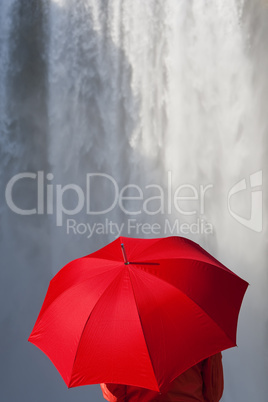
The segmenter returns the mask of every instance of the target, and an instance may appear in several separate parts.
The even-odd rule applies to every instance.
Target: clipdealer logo
[[[238,193],[244,192],[246,197],[248,195],[246,179],[244,178],[238,182],[229,190],[228,197],[228,208],[229,212],[234,219],[245,227],[246,227],[256,232],[261,232],[263,228],[263,212],[262,189],[262,170],[260,170],[250,175],[249,179],[250,185],[250,211],[249,218],[240,215],[233,211],[231,207],[231,198],[235,197]]]
[[[154,216],[171,216],[190,217],[192,227],[188,228],[190,222],[166,222],[167,231],[174,233],[177,229],[182,231],[189,230],[196,231],[196,225],[202,231],[212,231],[212,225],[203,219],[205,212],[206,194],[213,189],[213,184],[202,185],[182,184],[178,186],[174,185],[171,171],[167,172],[165,187],[150,183],[142,188],[136,184],[130,184],[120,187],[116,180],[110,175],[103,173],[87,173],[84,188],[76,184],[61,185],[53,183],[54,175],[50,173],[46,174],[41,170],[36,173],[26,172],[17,174],[10,179],[6,186],[5,196],[8,207],[16,214],[25,215],[44,214],[55,215],[56,225],[62,226],[65,218],[72,218],[82,211],[87,215],[106,215],[116,207],[127,217],[147,215]],[[83,223],[77,224],[77,219],[67,219],[67,230],[80,233],[87,230],[90,236],[93,229],[101,234],[106,230],[117,230],[119,222],[110,222],[104,227],[102,218],[99,223]],[[36,201],[35,205],[31,205],[31,208],[21,208],[20,203],[21,201],[15,190],[17,185],[21,188],[25,183],[30,184],[33,189],[33,197]],[[157,221],[148,228],[146,221],[141,228],[139,221],[133,222],[133,219],[127,219],[124,230],[133,231],[133,224],[138,231],[143,230],[146,235],[150,229],[152,233],[159,229]],[[98,193],[99,201],[95,201]]]
[[[74,183],[64,185],[52,183],[54,176],[51,172],[46,174],[41,170],[36,173],[30,172],[18,173],[11,178],[6,185],[5,196],[8,207],[15,213],[21,215],[55,215],[56,225],[62,227],[64,218],[73,217],[83,210],[88,215],[106,215],[116,207],[127,216],[148,215],[164,215],[197,218],[193,225],[201,226],[201,233],[212,233],[212,224],[204,220],[206,197],[207,193],[213,190],[213,184],[195,186],[190,184],[182,184],[176,187],[172,181],[172,171],[167,171],[167,181],[164,188],[157,184],[149,184],[143,188],[135,184],[128,184],[120,188],[113,176],[103,173],[86,173],[85,189]],[[261,232],[263,227],[262,178],[262,169],[249,176],[249,187],[245,177],[231,187],[227,195],[227,201],[228,211],[233,218],[245,227],[256,232]],[[104,227],[112,233],[120,223],[105,220],[106,223],[79,223],[74,219],[67,219],[67,232],[72,230],[80,234],[89,226],[88,233],[92,236],[93,229],[100,234],[104,232]],[[18,182],[22,187],[26,180],[30,180],[36,194],[36,205],[27,209],[20,207],[20,199],[16,199],[14,188]],[[234,208],[232,202],[236,201],[243,202],[243,197],[249,197],[250,193],[250,206],[248,216],[240,215]],[[175,217],[175,226],[167,221],[167,230],[171,233],[180,232],[184,234],[189,232],[183,232],[185,224],[191,233],[197,229],[188,228],[189,224],[185,222],[181,223]],[[106,205],[95,204],[95,210],[92,202],[95,197],[92,188],[101,192],[101,197],[106,200]],[[152,234],[160,226],[156,221],[154,224],[143,223],[143,234],[147,234],[150,229]],[[134,224],[132,219],[128,219],[122,226],[121,231],[128,226],[130,233]],[[66,205],[66,199],[73,199],[72,207]]]

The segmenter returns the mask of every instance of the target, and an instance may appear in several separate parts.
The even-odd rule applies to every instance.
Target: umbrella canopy
[[[72,387],[103,382],[133,385],[159,391],[180,374],[203,359],[218,352],[236,345],[237,320],[242,300],[248,284],[214,258],[197,244],[185,238],[175,236],[158,239],[139,239],[120,237],[100,250],[71,262],[61,269],[51,281],[44,302],[29,340],[43,351],[52,361],[60,373],[68,387]]]

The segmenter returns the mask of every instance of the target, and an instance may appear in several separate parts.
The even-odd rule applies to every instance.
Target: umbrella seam
[[[71,288],[72,288],[75,286],[79,286],[80,284],[88,281],[94,277],[107,274],[105,273],[107,272],[103,272],[101,273],[97,273],[97,274],[90,277],[81,281],[80,281],[75,285],[72,284],[58,295],[56,297],[46,308],[42,313],[41,317],[40,314],[42,310],[42,306],[40,312],[36,320],[35,326],[36,325],[51,306],[52,305],[53,305],[56,300]],[[113,266],[112,269],[117,268]],[[47,292],[48,294],[49,289],[48,287]],[[119,267],[121,265],[120,263]],[[51,280],[50,283],[51,285]],[[109,267],[108,265],[107,267]],[[45,299],[44,300],[45,302]]]
[[[226,272],[239,279],[245,282],[245,283],[249,283],[248,282],[241,278],[236,274],[220,263],[221,265],[220,267],[212,262],[210,262],[204,261],[196,258],[186,257],[173,257],[171,258],[173,261],[175,260],[179,260],[181,261],[186,260],[203,263],[212,267],[215,267],[220,269],[224,272]],[[158,258],[157,261],[169,260],[170,258]],[[145,262],[156,261],[156,259],[155,259],[149,259]],[[139,262],[135,262],[136,265],[139,265]],[[141,261],[140,264],[142,265]]]
[[[226,332],[212,316],[204,310],[203,309],[198,303],[189,296],[185,294],[185,293],[181,291],[185,296],[189,299],[207,316],[220,330],[220,331],[224,333],[227,338],[233,343],[234,343],[234,342],[231,338]],[[234,346],[236,346],[236,341],[235,343]]]
[[[138,307],[137,301],[134,290],[133,284],[131,278],[131,276],[129,271],[128,269],[129,277],[133,294],[134,300],[135,300],[135,304],[137,311],[139,319],[140,324],[142,329],[142,333],[144,334],[144,329],[143,327],[141,318],[140,313]],[[160,391],[155,371],[152,360],[149,349],[148,344],[147,344],[145,336],[144,335],[144,339],[146,346],[146,347],[148,354],[151,365],[153,371],[157,386],[159,390]]]
[[[73,372],[77,357],[79,348],[80,346],[82,337],[88,322],[94,310],[100,301],[103,296],[117,279],[120,274],[121,276],[122,272],[121,270],[105,289],[101,295],[96,302],[89,315],[83,327],[76,350],[76,351],[70,375],[69,385],[71,384],[71,380],[72,378]]]
[[[171,283],[168,282],[161,278],[160,278],[153,274],[147,271],[143,270],[141,270],[145,273],[158,279],[166,284],[171,286],[175,289],[180,292],[184,295],[190,300],[197,306],[198,306],[200,310],[206,314],[217,326],[231,341],[233,344],[234,342],[226,332],[211,315],[206,312],[199,304],[182,290],[178,288]],[[236,346],[236,341],[235,344]],[[226,272],[225,270],[224,272]],[[134,294],[134,291],[133,292]],[[241,303],[242,305],[242,302]]]
[[[149,245],[142,250],[142,253],[147,250],[154,246],[162,240],[163,240],[163,238],[159,238],[157,239],[153,239],[156,240],[153,244]],[[143,240],[145,239],[139,238]],[[121,237],[120,238],[121,240]]]

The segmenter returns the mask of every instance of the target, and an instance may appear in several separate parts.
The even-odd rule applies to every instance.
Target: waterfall
[[[0,83],[1,205],[1,285],[1,326],[4,364],[1,370],[3,400],[52,400],[103,400],[98,385],[67,390],[58,373],[45,356],[26,342],[40,308],[50,279],[68,261],[96,250],[121,234],[135,237],[186,236],[197,242],[228,267],[250,283],[240,314],[237,339],[238,347],[223,352],[225,383],[223,402],[264,402],[267,398],[267,280],[266,265],[267,249],[266,196],[265,183],[268,120],[266,109],[268,94],[268,58],[266,50],[268,6],[264,0],[193,1],[71,0],[2,0],[0,4]],[[20,214],[13,210],[15,205],[23,211],[35,209],[35,213]],[[11,186],[12,178],[27,171],[28,176],[21,177]]]

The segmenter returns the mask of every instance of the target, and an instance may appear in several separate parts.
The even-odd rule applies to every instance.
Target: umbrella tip
[[[124,260],[125,265],[128,265],[129,263],[129,261],[127,259],[126,253],[124,245],[124,243],[121,243],[121,248]]]

